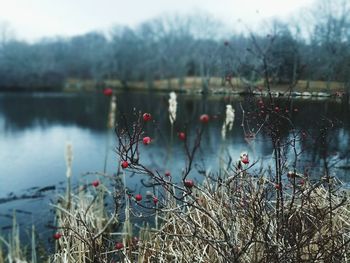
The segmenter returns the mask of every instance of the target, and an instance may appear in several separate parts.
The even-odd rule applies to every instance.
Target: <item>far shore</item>
[[[205,91],[202,78],[196,77],[186,77],[181,81],[177,78],[162,80],[154,80],[151,84],[141,81],[132,81],[128,82],[126,87],[118,80],[106,80],[101,83],[91,80],[68,79],[63,90],[68,92],[81,91],[93,91],[107,87],[116,89],[143,90],[148,90],[164,92],[173,91],[184,93],[196,94],[200,93],[221,94],[238,94],[242,95],[252,93],[256,95],[267,96],[267,91],[264,87],[263,81],[252,83],[245,82],[237,78],[233,78],[228,81],[221,78],[215,77],[210,78],[207,86],[207,90]],[[307,97],[329,97],[333,96],[340,97],[346,94],[346,83],[336,82],[314,81],[299,80],[295,86],[291,89],[289,85],[285,84],[271,84],[271,91],[274,96],[290,96],[288,95]]]
[[[101,81],[77,79],[70,78],[65,81],[62,87],[29,87],[0,89],[0,91],[11,92],[69,92],[95,92],[108,87],[117,90],[166,92],[175,91],[179,93],[198,94],[206,93],[211,94],[243,95],[252,94],[259,96],[269,96],[263,81],[251,82],[245,81],[238,78],[234,78],[227,80],[217,77],[211,77],[205,86],[201,77],[186,77],[181,80],[177,78],[159,80],[155,80],[151,82],[139,81],[130,81],[125,84],[118,80],[107,80]],[[274,97],[287,96],[301,97],[305,98],[318,97],[341,97],[350,93],[350,89],[349,84],[338,82],[312,81],[299,80],[292,88],[287,84],[270,84],[271,92]]]

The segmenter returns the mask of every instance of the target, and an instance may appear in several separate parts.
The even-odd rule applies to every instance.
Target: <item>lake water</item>
[[[53,219],[49,212],[49,204],[58,193],[62,193],[65,185],[65,163],[64,154],[66,142],[71,141],[73,145],[73,182],[90,183],[96,176],[80,176],[84,173],[103,170],[107,147],[109,153],[107,171],[111,174],[117,170],[118,159],[114,151],[115,143],[114,135],[106,127],[109,108],[109,99],[99,94],[41,94],[0,94],[0,225],[5,232],[11,224],[12,210],[18,210],[17,217],[24,230],[34,222],[42,231],[38,235],[43,239],[53,231],[44,227]],[[266,167],[273,162],[272,155],[273,150],[268,136],[262,132],[252,141],[246,139],[241,125],[242,119],[242,107],[248,112],[256,108],[256,98],[249,97],[213,95],[208,96],[179,94],[178,99],[178,109],[172,144],[170,139],[171,129],[168,114],[168,93],[130,93],[124,92],[117,94],[117,122],[121,122],[122,113],[126,114],[127,119],[132,120],[134,109],[144,112],[151,112],[156,124],[147,124],[146,131],[154,140],[147,148],[142,146],[142,161],[154,170],[170,170],[174,176],[179,175],[183,169],[185,160],[182,145],[176,137],[176,131],[187,129],[190,141],[193,137],[195,129],[199,126],[198,117],[203,113],[209,114],[211,119],[205,131],[196,163],[200,166],[215,172],[222,158],[227,159],[229,155],[236,161],[242,151],[248,151],[251,161],[257,161],[257,168],[261,165]],[[327,132],[327,148],[328,160],[332,168],[331,172],[346,182],[350,181],[349,171],[350,159],[350,104],[341,101],[329,100],[316,100],[294,99],[292,108],[297,108],[297,112],[292,111],[290,117],[294,124],[296,131],[304,131],[307,135],[297,146],[304,151],[298,165],[301,172],[307,170],[312,177],[322,176],[321,147],[317,140],[326,119],[334,125]],[[225,142],[221,137],[221,128],[224,120],[226,104],[232,104],[236,112],[233,130],[228,133]],[[141,191],[138,175],[128,179],[128,186],[136,191]],[[38,190],[50,186],[41,198],[24,198],[34,195]],[[282,99],[275,102],[284,110],[285,101]],[[289,137],[289,130],[281,127],[284,136]],[[195,170],[189,176],[201,180]],[[260,117],[246,115],[252,119]],[[169,156],[169,146],[172,152]]]

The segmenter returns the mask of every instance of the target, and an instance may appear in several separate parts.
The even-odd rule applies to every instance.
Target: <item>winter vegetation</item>
[[[321,117],[320,129],[313,133],[295,127],[293,116],[300,110],[294,106],[293,94],[301,84],[307,91],[314,84],[320,92],[333,90],[350,95],[350,2],[343,0],[322,0],[304,16],[306,26],[270,20],[268,29],[263,32],[219,35],[216,31],[220,22],[202,14],[196,17],[167,16],[148,21],[135,28],[116,27],[107,35],[96,32],[70,38],[47,39],[34,43],[23,42],[9,36],[6,25],[2,27],[0,47],[0,87],[4,90],[87,90],[81,83],[92,82],[91,89],[98,89],[105,97],[105,105],[109,107],[108,115],[98,117],[106,121],[106,149],[103,170],[84,174],[84,183],[72,183],[74,158],[74,141],[67,143],[65,150],[66,184],[64,192],[52,198],[51,206],[54,212],[49,241],[50,253],[40,250],[34,225],[30,234],[31,242],[23,245],[20,238],[20,229],[14,213],[12,230],[8,236],[0,235],[0,263],[41,262],[63,263],[74,262],[86,263],[131,262],[235,262],[240,263],[287,262],[350,262],[350,190],[334,173],[335,159],[329,146],[330,132],[340,121]],[[215,145],[220,151],[218,164],[208,169],[203,160],[197,157],[206,141],[209,129],[215,117],[204,110],[197,116],[191,130],[181,109],[185,104],[180,101],[177,88],[190,87],[189,79],[205,93],[211,90],[213,83],[233,89],[240,87],[254,91],[256,96],[247,93],[248,103],[237,102],[235,106],[229,94],[219,128],[220,145]],[[135,109],[131,112],[121,112],[118,107],[118,88],[156,87],[161,82],[169,92],[166,101],[169,110],[156,114],[144,109]],[[143,159],[154,142],[154,138],[161,133],[158,116],[163,115],[171,134],[163,140],[168,154],[159,158],[162,166],[157,168]],[[238,119],[248,149],[237,156],[231,156],[227,149],[228,137]],[[272,147],[271,162],[268,166],[251,157],[251,141],[261,138]],[[312,148],[322,168],[311,176],[307,169],[302,170],[300,165],[306,146],[317,145]],[[276,102],[276,88],[279,84],[285,86],[283,102]],[[142,187],[132,191],[128,183],[132,176],[138,177]],[[167,162],[181,163],[181,169],[169,172]],[[107,161],[117,163],[117,169],[110,173],[107,168]],[[173,152],[173,144],[181,145],[181,155]],[[342,104],[348,107],[348,101]]]

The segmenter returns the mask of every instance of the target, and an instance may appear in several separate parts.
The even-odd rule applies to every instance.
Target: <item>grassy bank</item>
[[[108,180],[103,179],[98,187],[83,186],[76,192],[70,192],[70,198],[62,196],[54,206],[56,210],[57,233],[61,235],[55,242],[55,252],[44,262],[214,262],[345,262],[349,256],[350,226],[350,195],[348,191],[329,191],[323,184],[308,181],[300,185],[300,179],[294,180],[294,195],[292,188],[283,190],[285,194],[284,206],[276,210],[276,200],[270,197],[276,190],[273,182],[262,178],[240,177],[230,178],[230,171],[225,171],[224,183],[216,183],[207,177],[202,184],[198,184],[184,200],[188,205],[181,204],[174,198],[163,198],[158,205],[152,208],[160,224],[156,227],[140,226],[136,228],[130,218],[130,214],[137,214],[141,206],[148,206],[146,201],[137,202],[133,199],[128,199],[122,213],[120,206],[112,215],[105,207],[103,199],[113,198],[113,188],[108,188]],[[9,247],[0,253],[0,262],[41,262],[34,249],[30,252],[27,248],[21,246],[16,231],[7,243]],[[112,180],[122,180],[122,175]],[[335,179],[334,186],[341,186]],[[123,197],[119,195],[116,200],[121,201]],[[33,242],[32,247],[37,247]]]

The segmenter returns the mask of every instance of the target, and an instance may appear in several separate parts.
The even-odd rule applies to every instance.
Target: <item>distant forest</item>
[[[263,31],[251,31],[222,34],[223,23],[207,15],[201,14],[190,16],[170,15],[147,21],[133,29],[121,26],[112,28],[109,34],[94,32],[68,38],[52,38],[30,43],[11,37],[5,24],[0,25],[0,90],[17,89],[62,89],[67,78],[87,79],[102,83],[107,79],[118,79],[127,88],[130,81],[143,81],[152,85],[154,80],[176,78],[181,81],[188,76],[194,76],[209,80],[213,76],[222,78],[233,77],[243,78],[249,81],[260,79],[266,70],[276,83],[290,83],[299,79],[343,82],[349,88],[350,78],[350,0],[319,0],[313,8],[300,15],[301,20],[285,22],[274,20],[267,22]]]

